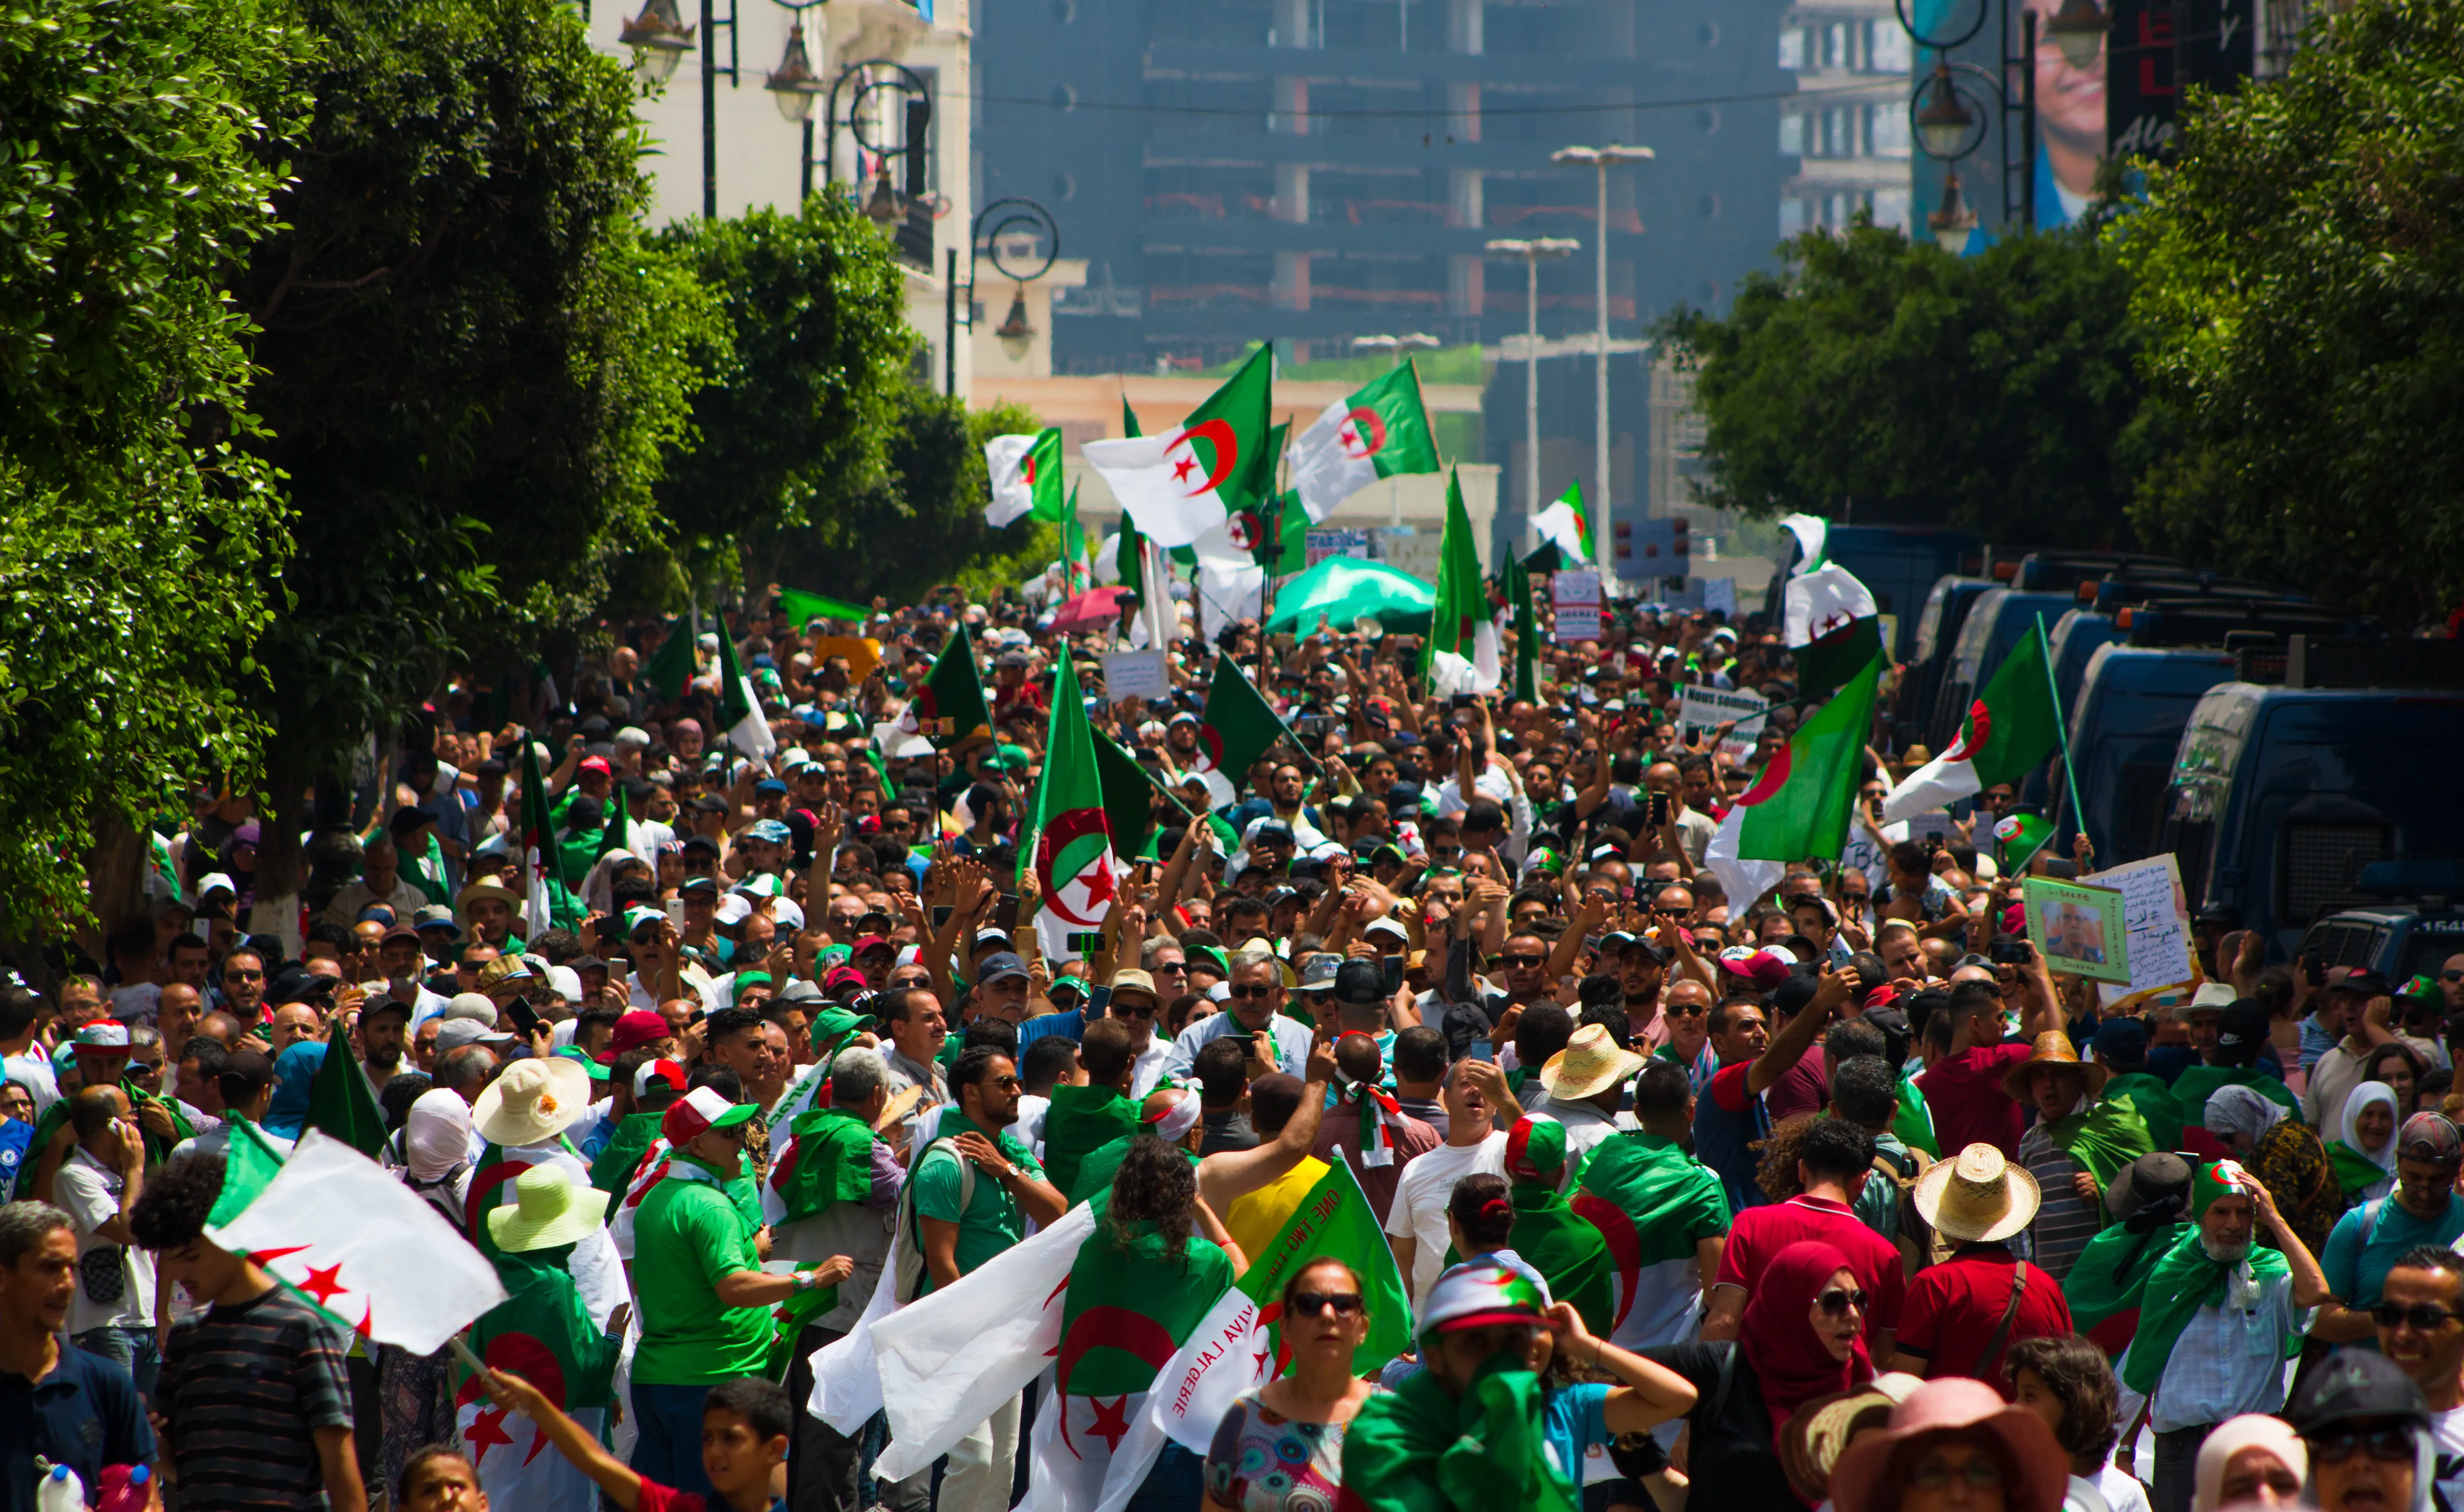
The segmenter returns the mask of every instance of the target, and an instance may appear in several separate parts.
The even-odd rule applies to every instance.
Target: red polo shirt
[[[1724,1249],[1715,1283],[1738,1286],[1750,1293],[1770,1260],[1790,1244],[1809,1240],[1827,1242],[1843,1252],[1869,1297],[1865,1326],[1869,1342],[1899,1326],[1906,1282],[1898,1247],[1877,1235],[1840,1202],[1801,1194],[1783,1204],[1749,1209],[1737,1215]]]
[[[2008,1160],[2015,1160],[2024,1124],[2021,1107],[2004,1089],[2003,1079],[2011,1068],[2031,1059],[2031,1045],[2014,1042],[1971,1048],[1949,1055],[1916,1079],[1933,1121],[1939,1149],[1950,1159],[1973,1142],[1993,1145]]]
[[[1923,1269],[1907,1284],[1903,1324],[1894,1347],[1925,1360],[1926,1379],[1964,1375],[1986,1381],[2011,1399],[2014,1393],[2002,1370],[2010,1346],[2021,1339],[2065,1335],[2074,1331],[2072,1316],[2058,1282],[2037,1267],[2028,1265],[2026,1282],[2001,1348],[1990,1360],[1979,1357],[2011,1303],[2015,1266],[2022,1265],[2002,1243],[1963,1245],[1947,1262]]]

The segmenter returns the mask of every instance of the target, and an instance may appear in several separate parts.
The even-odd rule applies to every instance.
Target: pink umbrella
[[[1126,586],[1098,587],[1069,600],[1063,604],[1054,617],[1050,628],[1058,634],[1106,626],[1116,624],[1122,602],[1134,600],[1135,594]]]

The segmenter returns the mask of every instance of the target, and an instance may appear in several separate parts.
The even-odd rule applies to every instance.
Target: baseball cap
[[[757,822],[744,831],[743,838],[752,841],[784,844],[793,843],[792,833],[782,822],[765,819]]]
[[[2430,1410],[2422,1391],[2396,1362],[2373,1350],[2344,1349],[2333,1354],[2304,1379],[2283,1416],[2306,1438],[2343,1422],[2375,1419],[2397,1419],[2422,1429],[2430,1422]]]
[[[1364,939],[1372,935],[1388,935],[1408,947],[1410,937],[1409,930],[1398,921],[1391,917],[1380,917],[1367,925],[1362,931]]]
[[[869,989],[869,981],[861,971],[849,966],[840,965],[829,969],[823,979],[822,990],[825,995],[834,994],[845,989],[853,988],[860,991]]]
[[[853,957],[861,957],[869,951],[878,950],[894,952],[895,948],[889,940],[879,935],[865,935],[854,942],[850,953]]]
[[[2223,1010],[2218,1023],[2217,1063],[2232,1065],[2246,1065],[2255,1063],[2261,1048],[2270,1041],[2270,1021],[2266,1008],[2255,999],[2238,999]]]
[[[1307,993],[1329,991],[1334,987],[1340,969],[1345,963],[1342,957],[1321,953],[1310,956],[1302,967],[1295,990]]]
[[[637,1068],[632,1080],[632,1093],[638,1099],[648,1094],[654,1085],[663,1085],[675,1093],[683,1093],[688,1085],[688,1076],[683,1065],[674,1060],[660,1058],[646,1062]]]
[[[775,778],[763,779],[757,783],[755,788],[756,794],[764,795],[785,796],[789,791],[787,783]]]
[[[390,944],[400,940],[416,944],[420,942],[417,929],[407,924],[396,923],[389,927],[381,937],[380,944]]]
[[[595,773],[601,775],[612,775],[612,770],[608,761],[603,757],[595,756],[583,757],[577,765],[577,771],[581,773]]]
[[[451,909],[441,905],[431,905],[418,909],[413,916],[413,929],[419,931],[439,929],[448,930],[457,936],[463,931]]]
[[[2397,1145],[2400,1155],[2453,1165],[2464,1159],[2464,1138],[2453,1122],[2437,1112],[2418,1112],[2407,1119],[2398,1133]]]
[[[496,1032],[492,1026],[468,1019],[446,1019],[440,1024],[436,1039],[436,1049],[440,1053],[474,1044],[498,1044],[511,1042],[513,1036]]]
[[[670,1036],[671,1031],[665,1019],[653,1010],[634,1009],[624,1013],[614,1026],[608,1057],[611,1062],[616,1056]]]
[[[2145,1055],[2149,1043],[2145,1024],[2136,1018],[2109,1018],[2100,1025],[2092,1041],[2092,1047],[2099,1060],[2110,1065],[2117,1060],[2137,1061]]]
[[[77,1030],[75,1041],[78,1046],[125,1051],[130,1047],[130,1037],[127,1025],[113,1019],[103,1019],[89,1021]]]
[[[731,1103],[712,1086],[702,1086],[688,1093],[666,1109],[660,1129],[672,1147],[682,1147],[706,1131],[741,1126],[753,1118],[758,1110],[751,1103]]]
[[[986,958],[981,967],[981,981],[987,984],[1013,976],[1023,977],[1028,975],[1021,956],[1009,952],[1000,952]]]

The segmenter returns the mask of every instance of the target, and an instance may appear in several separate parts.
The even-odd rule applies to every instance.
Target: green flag
[[[645,681],[666,700],[671,702],[681,698],[684,690],[697,670],[695,637],[692,616],[678,619],[673,628],[644,669]]]
[[[1272,578],[1283,578],[1299,574],[1307,565],[1307,536],[1310,522],[1297,490],[1290,490],[1279,494],[1270,502],[1262,517],[1261,536],[1252,557]]]
[[[1425,681],[1439,653],[1448,653],[1485,663],[1482,669],[1493,687],[1497,674],[1495,638],[1472,530],[1460,490],[1459,472],[1450,472],[1431,631],[1421,647],[1419,672]]]
[[[1255,760],[1289,734],[1280,717],[1252,686],[1230,656],[1221,656],[1216,662],[1199,733],[1199,757],[1196,769],[1220,773],[1237,795]]]
[[[1841,854],[1865,764],[1882,661],[1878,657],[1797,729],[1735,804],[1746,811],[1738,832],[1738,857],[1772,861],[1831,860]]]
[[[1120,585],[1137,595],[1142,603],[1146,602],[1144,576],[1143,544],[1144,539],[1130,517],[1125,513],[1119,520],[1115,551],[1116,577]]]
[[[2060,719],[2041,634],[2030,633],[2016,643],[1968,711],[1956,739],[1932,761],[1895,787],[1885,800],[1885,818],[1898,820],[1938,808],[2004,782],[2016,784],[2059,748]]]
[[[609,808],[593,854],[594,860],[610,852],[627,849],[629,844],[628,802],[625,786],[621,781],[614,785],[613,801]]]
[[[381,1151],[386,1139],[385,1122],[363,1071],[351,1055],[341,1020],[338,1018],[327,1041],[324,1055],[311,1085],[304,1125],[348,1144],[373,1160]]]
[[[1043,910],[1068,931],[1098,930],[1111,908],[1118,872],[1090,728],[1074,663],[1065,662],[1055,675],[1045,758],[1021,859],[1022,866],[1032,866],[1042,889]]]
[[[965,739],[988,733],[990,713],[982,690],[969,630],[962,620],[956,626],[921,688],[913,690],[905,718],[909,734],[923,734],[938,749],[946,749]]]
[[[1065,594],[1073,595],[1086,591],[1091,585],[1090,556],[1084,528],[1078,515],[1078,492],[1074,483],[1069,490],[1060,521],[1060,558],[1064,571]]]
[[[1133,756],[1117,745],[1109,735],[1099,730],[1093,732],[1093,746],[1103,792],[1103,800],[1115,856],[1126,858],[1142,856],[1154,829],[1153,783]]]
[[[1045,1117],[1043,1160],[1046,1176],[1056,1190],[1068,1194],[1077,1187],[1081,1164],[1091,1153],[1117,1139],[1139,1132],[1142,1100],[1130,1098],[1112,1086],[1059,1085],[1052,1087]]]
[[[526,884],[525,933],[533,937],[551,926],[576,927],[583,915],[568,877],[538,763],[536,742],[522,740],[522,805],[520,845],[523,854]]]
[[[1065,505],[1063,491],[1062,436],[1058,427],[1048,427],[1034,435],[1017,434],[993,437],[984,447],[992,499],[984,512],[987,523],[998,529],[1023,517],[1060,520]]]
[[[778,593],[778,607],[788,614],[791,624],[800,630],[807,626],[812,620],[820,618],[852,622],[860,626],[871,612],[860,605],[817,594],[783,588]]]
[[[1353,1372],[1368,1376],[1412,1347],[1411,1309],[1404,1284],[1375,1211],[1361,1190],[1347,1160],[1337,1158],[1302,1199],[1279,1234],[1238,1280],[1239,1289],[1260,1306],[1261,1321],[1276,1326],[1278,1361],[1286,1357],[1279,1336],[1284,1282],[1313,1260],[1331,1256],[1361,1274],[1371,1330],[1353,1353]]]
[[[776,738],[761,712],[755,689],[741,668],[734,638],[722,622],[718,636],[720,658],[720,721],[729,741],[747,756],[765,761],[777,749]]]
[[[1415,365],[1408,362],[1326,407],[1291,449],[1292,477],[1310,518],[1323,521],[1349,497],[1375,480],[1405,474],[1437,472],[1441,466],[1424,406]]]
[[[1530,573],[1523,561],[1508,557],[1504,576],[1506,591],[1515,617],[1516,639],[1512,698],[1536,704],[1538,700],[1537,678],[1538,629]]]
[[[223,1228],[237,1218],[275,1177],[284,1163],[284,1154],[248,1118],[230,1116],[231,1132],[225,1152],[226,1169],[222,1187],[208,1217],[208,1227]]]

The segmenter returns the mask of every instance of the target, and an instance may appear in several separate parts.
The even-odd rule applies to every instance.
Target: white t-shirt
[[[2098,1475],[2087,1479],[2093,1481],[2111,1512],[2153,1512],[2145,1486],[2129,1473],[2118,1468],[2109,1457]]]
[[[1441,1272],[1448,1246],[1447,1205],[1456,1183],[1466,1174],[1483,1173],[1502,1175],[1507,1134],[1494,1129],[1479,1146],[1442,1145],[1407,1162],[1399,1178],[1384,1228],[1390,1236],[1414,1238],[1417,1245],[1410,1283],[1415,1300],[1425,1295]]]
[[[71,1336],[105,1326],[152,1326],[156,1273],[152,1253],[141,1246],[123,1245],[97,1236],[95,1230],[118,1216],[123,1178],[78,1147],[61,1166],[55,1179],[55,1201],[69,1215],[77,1240],[77,1275],[68,1307],[67,1327]]]
[[[1047,1095],[1021,1094],[1018,1106],[1018,1116],[1010,1130],[1042,1161],[1044,1157],[1045,1121],[1051,1101]]]

